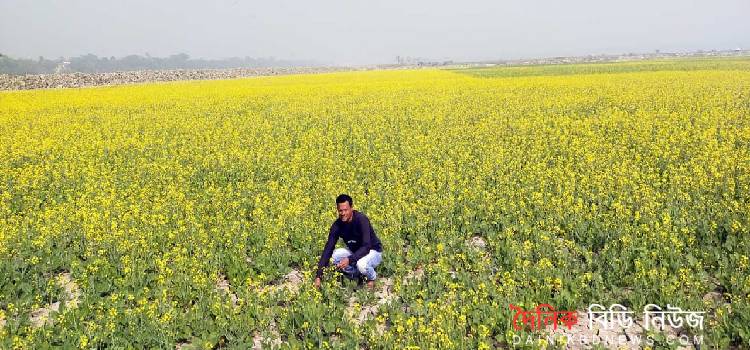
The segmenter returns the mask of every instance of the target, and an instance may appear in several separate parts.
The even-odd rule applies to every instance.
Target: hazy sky
[[[164,56],[184,52],[193,57],[216,58],[239,56],[309,59],[338,64],[394,63],[396,55],[436,59],[470,60],[634,52],[670,51],[750,48],[750,0],[619,0],[535,0],[515,1],[465,0],[461,1],[353,0],[271,0],[265,1],[225,0],[205,1],[183,0],[135,0],[121,1],[99,0],[0,0],[0,53],[16,57],[35,58],[40,55],[50,58],[91,53],[101,56],[122,56],[130,54]]]

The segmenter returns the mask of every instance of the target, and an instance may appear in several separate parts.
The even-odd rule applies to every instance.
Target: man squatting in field
[[[314,283],[315,287],[320,287],[323,270],[328,264],[331,257],[335,266],[342,272],[352,278],[366,277],[368,287],[372,289],[377,275],[374,268],[379,265],[382,259],[382,245],[367,217],[362,213],[353,209],[353,201],[351,197],[345,194],[341,194],[335,199],[339,218],[332,223],[329,233],[328,238],[318,263],[317,275]],[[334,248],[338,238],[342,238],[348,248]]]

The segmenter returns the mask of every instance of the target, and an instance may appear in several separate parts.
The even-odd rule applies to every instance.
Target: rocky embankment
[[[19,90],[61,88],[76,88],[94,86],[115,85],[167,81],[229,79],[245,77],[322,73],[347,70],[352,70],[351,68],[329,67],[321,67],[305,68],[295,67],[293,68],[258,68],[224,69],[176,70],[135,71],[104,73],[77,73],[10,75],[0,74],[0,90]]]

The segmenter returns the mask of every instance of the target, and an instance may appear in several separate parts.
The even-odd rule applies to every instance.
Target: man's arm
[[[338,238],[338,234],[335,224],[330,227],[328,239],[326,243],[318,263],[318,267],[316,275],[317,279],[318,278],[322,277],[324,267],[328,266],[331,257]]]
[[[362,245],[349,258],[349,266],[356,266],[357,261],[361,258],[368,254],[371,247],[371,240],[372,232],[370,223],[368,218],[363,214],[362,214],[359,221],[358,228],[361,233]]]

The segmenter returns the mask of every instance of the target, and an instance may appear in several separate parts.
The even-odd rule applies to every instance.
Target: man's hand
[[[343,269],[349,265],[349,261],[348,257],[341,259],[337,265],[338,268]]]
[[[321,279],[320,277],[316,277],[314,283],[315,288],[320,288],[321,283]]]

